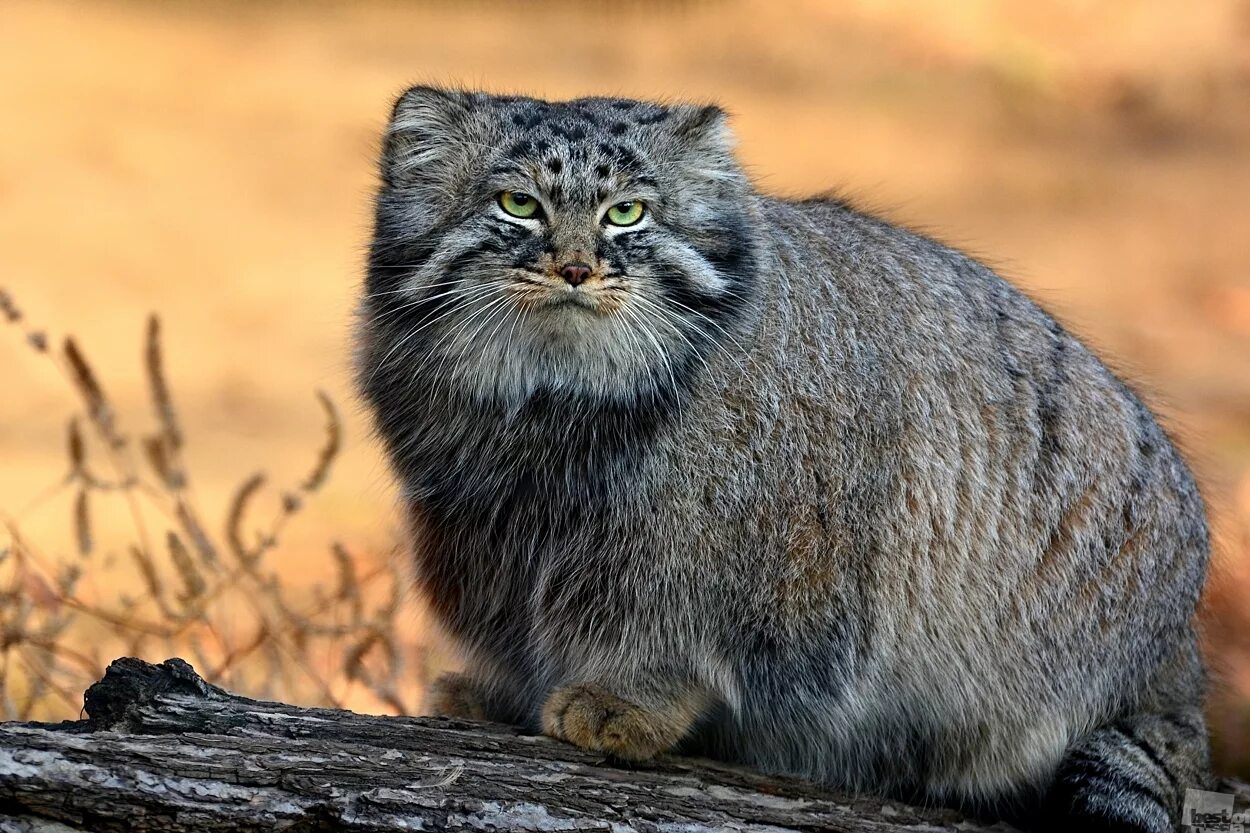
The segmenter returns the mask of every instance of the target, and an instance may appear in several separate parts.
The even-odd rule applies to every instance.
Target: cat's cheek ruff
[[[674,266],[676,271],[689,285],[682,294],[699,294],[716,297],[729,287],[729,282],[694,246],[679,240],[670,238],[656,245],[657,251],[663,259]],[[669,285],[679,285],[679,281],[669,281]]]
[[[663,303],[712,341],[729,340],[728,334],[754,305],[756,274],[759,267],[758,244],[745,228],[741,236],[729,236],[716,241],[715,247],[700,248],[680,241],[675,246],[668,240],[656,248],[661,261],[652,273]]]
[[[718,318],[724,316],[736,302],[747,295],[746,287],[752,280],[756,264],[754,239],[746,226],[725,220],[731,233],[713,238],[716,246],[711,254],[702,247],[713,248],[705,243],[701,246],[686,240],[683,231],[656,224],[645,229],[639,234],[606,239],[604,247],[625,272],[651,276],[658,288],[658,296],[651,299],[662,304],[670,300],[672,309],[682,317],[705,315]],[[728,250],[746,254],[732,259],[720,258],[719,253]]]
[[[674,332],[641,333],[624,329],[630,325],[624,317],[587,317],[581,330],[572,332],[567,322],[560,330],[544,330],[542,312],[533,315],[527,323],[494,327],[481,344],[451,344],[457,352],[446,363],[449,372],[480,401],[524,402],[539,390],[550,389],[566,394],[615,401],[636,397],[657,398],[660,389],[688,389],[693,382],[680,368],[699,366],[689,354],[688,344]]]

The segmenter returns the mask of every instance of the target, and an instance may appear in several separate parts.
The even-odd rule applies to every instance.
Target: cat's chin
[[[471,360],[456,365],[455,373],[466,390],[483,400],[521,405],[540,392],[555,392],[606,400],[632,400],[640,389],[648,389],[657,373],[654,353],[640,349],[639,344],[651,345],[642,336],[621,334],[618,322],[609,323],[606,316],[573,305],[560,310],[551,310],[533,318],[524,329],[519,326],[507,342],[497,342],[464,357]]]
[[[533,345],[558,352],[575,351],[592,348],[597,344],[602,345],[605,339],[612,339],[615,329],[620,326],[610,311],[585,300],[571,299],[566,301],[526,309],[523,322],[518,328],[524,327]]]

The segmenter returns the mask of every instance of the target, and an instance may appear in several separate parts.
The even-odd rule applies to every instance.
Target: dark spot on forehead
[[[641,125],[650,125],[662,122],[668,118],[670,114],[667,110],[658,110],[647,115],[641,116],[637,119],[637,123]]]
[[[586,122],[593,126],[598,126],[599,122],[597,117],[592,113],[584,109],[580,106],[574,106],[570,111],[574,117]]]
[[[567,126],[558,124],[554,124],[551,128],[553,133],[569,141],[578,141],[586,138],[586,132],[584,128],[578,125],[571,125]]]
[[[524,167],[516,160],[503,160],[491,167],[490,174],[496,176],[519,173],[517,172],[524,172]]]
[[[529,140],[522,140],[516,142],[505,151],[505,158],[512,160],[516,160],[524,156],[532,154],[534,150],[534,143]]]
[[[536,113],[518,113],[513,115],[512,120],[513,124],[528,130],[532,130],[542,123],[542,118]]]
[[[559,174],[562,170],[562,161],[558,158],[551,158],[546,161],[546,166],[549,171],[554,174]]]
[[[610,132],[614,135],[620,136],[628,130],[628,125],[624,122],[619,121],[614,123],[610,126]]]
[[[619,145],[605,145],[600,148],[602,152],[620,167],[636,170],[640,167],[640,161],[637,155],[627,147]]]
[[[606,164],[600,164],[596,170],[597,175],[601,178],[605,178],[609,176],[610,172],[610,167]]]

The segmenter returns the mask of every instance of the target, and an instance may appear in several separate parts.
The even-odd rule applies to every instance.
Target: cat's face
[[[393,383],[449,384],[501,402],[517,401],[541,392],[615,398],[671,393],[687,384],[711,352],[733,342],[727,332],[749,293],[757,259],[752,190],[731,154],[723,113],[713,107],[664,106],[624,100],[588,99],[557,103],[419,88],[408,90],[398,102],[386,134],[374,240],[364,303],[365,348],[360,369],[367,384],[379,375]]]

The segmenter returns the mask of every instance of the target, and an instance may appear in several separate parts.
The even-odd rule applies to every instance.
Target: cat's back
[[[1084,586],[1079,613],[1088,613],[1117,591],[1148,596],[1167,593],[1168,627],[1184,628],[1205,574],[1207,543],[1205,512],[1191,473],[1149,409],[1129,387],[1056,319],[988,267],[961,252],[858,211],[841,201],[763,201],[761,211],[774,252],[774,269],[761,271],[761,314],[741,387],[759,391],[755,406],[769,403],[774,462],[776,491],[793,491],[794,501],[849,506],[843,514],[879,551],[930,554],[898,565],[900,582],[915,578],[915,570],[928,569],[949,588],[951,575],[1004,591],[1018,615],[1045,620]],[[1169,573],[1174,577],[1167,587],[1152,585]],[[945,602],[932,596],[918,607]]]
[[[697,455],[704,471],[734,472],[740,492],[725,505],[763,507],[726,552],[771,530],[785,539],[784,555],[753,564],[761,620],[779,631],[818,640],[822,609],[836,608],[852,628],[866,680],[888,678],[888,693],[865,682],[854,701],[865,705],[862,726],[895,725],[956,739],[981,730],[963,723],[968,713],[993,716],[994,735],[984,738],[987,757],[1041,771],[1054,764],[1070,735],[1148,697],[1185,700],[1195,687],[1189,624],[1206,569],[1207,535],[1202,504],[1187,466],[1142,401],[1084,345],[1044,310],[983,264],[951,248],[834,202],[765,200],[760,206],[774,258],[760,274],[759,310],[741,372],[727,388],[733,436],[713,435]],[[1094,670],[1070,658],[1097,654],[1106,664]],[[938,727],[916,725],[916,715],[941,715]],[[997,681],[971,693],[964,680]],[[1031,688],[1039,670],[1049,682],[1044,691]],[[1002,690],[1030,692],[1029,696],[1002,698]]]
[[[824,198],[798,201],[764,199],[761,212],[781,268],[763,291],[785,296],[786,314],[815,334],[834,338],[844,345],[870,340],[899,354],[925,353],[939,371],[972,351],[1010,352],[1025,357],[1044,354],[1052,336],[1080,346],[1050,315],[993,270],[963,252],[860,210],[840,199]],[[1072,359],[1098,361],[1083,347]],[[996,361],[993,369],[1012,371]]]
[[[878,405],[897,403],[904,410],[930,406],[910,415],[933,426],[950,419],[986,423],[995,415],[1024,423],[1039,441],[1079,452],[1093,433],[1112,445],[1140,432],[1167,443],[1152,415],[1124,382],[1058,320],[989,267],[961,251],[858,210],[840,200],[764,201],[762,210],[778,267],[762,276],[763,313],[758,348],[778,363],[810,360],[810,372],[823,376],[823,396],[853,399],[867,395]],[[781,373],[792,384],[804,385],[798,374]]]

